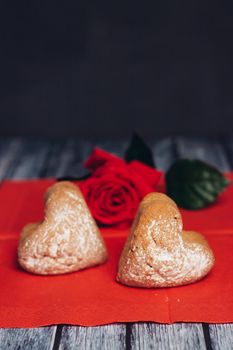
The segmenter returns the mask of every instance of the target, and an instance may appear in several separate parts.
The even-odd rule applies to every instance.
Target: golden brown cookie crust
[[[29,224],[24,227],[21,234],[18,249],[18,260],[22,268],[32,273],[45,275],[52,274],[61,274],[79,270],[92,266],[104,263],[107,259],[107,251],[103,240],[96,224],[90,213],[85,201],[78,187],[67,181],[63,181],[55,184],[48,189],[45,196],[45,216],[43,221],[38,223]]]
[[[174,201],[164,194],[160,193],[151,193],[144,198],[140,205],[128,238],[120,258],[117,276],[117,280],[125,285],[148,288],[161,287],[169,287],[189,284],[201,279],[210,271],[214,264],[214,256],[206,240],[201,234],[191,231],[182,231],[182,219],[179,211]]]

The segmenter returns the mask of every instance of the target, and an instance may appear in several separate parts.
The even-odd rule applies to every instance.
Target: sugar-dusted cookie
[[[128,238],[119,261],[117,280],[123,284],[132,286],[148,288],[159,287],[168,287],[189,284],[201,279],[210,271],[214,264],[214,256],[204,237],[200,233],[189,231],[182,231],[182,219],[176,204],[167,195],[160,193],[151,193],[144,198],[140,205]]]
[[[45,200],[45,216],[43,221],[38,223],[29,224],[25,226],[21,234],[18,249],[18,260],[22,268],[32,273],[45,275],[50,274],[61,274],[78,270],[104,263],[107,258],[107,251],[103,240],[95,222],[91,215],[83,197],[78,187],[71,183],[66,181],[57,183],[48,189]]]

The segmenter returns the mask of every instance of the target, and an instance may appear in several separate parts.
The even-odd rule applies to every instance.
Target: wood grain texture
[[[42,168],[44,167],[49,150],[48,143],[39,141],[20,140],[15,138],[2,141],[1,139],[0,146],[0,179],[10,178],[14,179],[18,179],[38,177]],[[0,329],[0,350],[21,349],[25,350],[34,349],[52,349],[57,328],[57,326],[53,326],[49,327],[46,327],[30,329],[22,329],[18,328],[12,329]]]
[[[213,350],[232,350],[233,348],[233,324],[221,324],[217,325],[209,325],[210,335],[211,342]]]
[[[205,342],[201,324],[189,325],[184,323],[171,325],[162,325],[151,323],[134,323],[131,327],[130,343],[132,349],[192,349],[205,349]],[[174,149],[175,145],[175,141],[171,138],[165,138],[152,144],[154,159],[157,168],[166,171],[169,167],[177,158],[177,154]],[[182,343],[180,343],[180,338],[182,339]]]
[[[196,158],[207,162],[213,165],[218,167],[222,171],[230,171],[230,166],[228,160],[223,147],[220,143],[213,140],[211,141],[206,139],[194,138],[189,138],[179,137],[181,138],[176,138],[175,142],[177,150],[178,158]]]
[[[28,140],[23,142],[22,147],[22,151],[16,162],[12,166],[11,172],[7,174],[7,177],[14,179],[35,178],[40,177],[40,173],[46,163],[47,159],[49,155],[49,143],[44,141],[36,141]]]
[[[141,350],[154,349],[158,350],[171,349],[183,350],[196,349],[206,349],[204,337],[201,324],[183,324],[165,325],[161,325],[150,323],[140,323],[132,325],[131,340],[131,348],[136,350],[140,349]]]
[[[84,350],[122,350],[126,348],[125,338],[126,332],[126,326],[123,324],[117,324],[115,325],[109,325],[97,327],[93,327],[67,326],[63,327],[60,345],[59,350],[71,350],[75,349]]]
[[[91,148],[91,142],[77,141],[72,139],[65,142],[60,150],[60,153],[57,153],[57,158],[54,164],[53,169],[50,169],[50,176],[63,177],[77,177],[81,175],[79,171],[84,172],[83,168],[82,163],[87,156],[90,152]]]
[[[0,179],[3,179],[7,177],[10,177],[12,169],[17,161],[17,160],[21,158],[23,145],[23,141],[15,138],[11,139],[1,140],[0,157]]]
[[[56,327],[40,327],[42,328],[24,329],[0,329],[0,350],[20,350],[18,349],[27,350],[49,350],[53,348],[54,339],[56,330]]]
[[[56,326],[33,329],[0,329],[0,350],[11,349],[103,349],[123,349],[127,348],[138,349],[205,349],[205,338],[201,324],[186,324],[162,325],[151,323],[137,323],[124,325],[112,325],[97,327]],[[0,179],[9,178],[19,178],[81,176],[84,171],[82,163],[90,153],[93,147],[93,142],[72,139],[59,142],[35,140],[23,140],[15,138],[13,139],[0,139]],[[217,166],[222,170],[226,171],[233,167],[233,138],[224,139],[221,143],[213,140],[181,137],[183,138],[166,138],[150,143],[153,149],[155,164],[159,169],[166,170],[176,158],[186,157],[203,159]],[[211,325],[206,327],[213,349],[233,349],[233,325],[228,324],[224,325]],[[124,154],[127,144],[125,140],[115,141],[97,141],[97,145],[120,156]]]
[[[161,170],[166,171],[173,162],[175,161],[176,157],[174,150],[174,143],[172,139],[173,138],[165,138],[153,143],[152,147],[154,158],[155,163],[157,168]]]
[[[112,140],[97,141],[95,145],[95,146],[100,147],[107,151],[117,155],[117,156],[122,157],[124,156],[125,151],[129,144],[129,140],[123,139],[119,140],[115,140],[111,141]]]

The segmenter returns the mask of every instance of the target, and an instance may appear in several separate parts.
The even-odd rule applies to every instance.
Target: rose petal
[[[103,165],[107,162],[112,161],[117,162],[115,161],[120,161],[122,160],[118,157],[101,149],[101,148],[96,147],[93,151],[89,157],[84,163],[84,167],[89,170],[92,171]]]
[[[163,172],[153,168],[139,161],[135,160],[128,164],[129,169],[134,170],[132,171],[137,172],[137,174],[144,178],[144,182],[145,180],[149,185],[155,189],[163,174]]]
[[[114,225],[120,227],[124,227],[130,224],[134,218],[136,211],[141,200],[146,194],[155,190],[154,186],[161,174],[162,173],[137,161],[134,161],[128,164],[121,159],[99,149],[95,149],[93,153],[87,162],[87,167],[93,171],[92,175],[81,183],[80,187],[90,209],[92,214],[99,224],[104,225]]]

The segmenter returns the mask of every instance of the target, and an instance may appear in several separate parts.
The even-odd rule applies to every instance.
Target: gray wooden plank
[[[39,176],[44,165],[43,162],[47,162],[45,170],[43,173],[47,176],[77,176],[78,172],[82,171],[82,162],[90,152],[93,144],[88,142],[81,144],[78,141],[70,140],[64,143],[50,143],[50,148],[43,151],[38,147],[34,147],[33,151],[29,152],[30,157],[23,158],[24,162],[16,160],[23,157],[22,150],[26,147],[22,141],[17,139],[13,139],[1,144],[0,151],[0,176],[5,177],[6,175],[15,178],[17,173],[22,177],[37,176],[32,174],[33,172]],[[148,334],[145,330],[145,325],[152,333],[152,337],[159,345],[161,349],[192,348],[196,343],[202,350],[203,342],[203,334],[201,325],[176,324],[171,326],[167,325],[157,325],[149,324],[133,324],[131,337],[132,346],[138,346],[143,349],[148,343],[153,350],[155,342],[149,343]],[[109,348],[109,343],[112,348],[125,348],[125,325],[120,331],[115,329],[119,325],[110,325],[108,326],[90,328],[78,327],[64,327],[62,333],[61,344],[60,348],[63,349],[74,348]],[[180,138],[176,141],[178,158],[182,156],[197,157],[204,160],[214,159],[212,163],[224,170],[228,170],[227,160],[222,155],[222,146],[215,143],[214,148],[212,143],[208,141],[202,142],[201,148],[199,148],[200,142],[194,139],[190,140]],[[157,167],[161,169],[166,170],[175,158],[175,154],[173,148],[173,142],[171,138],[167,138],[153,143],[154,157]],[[113,152],[122,156],[126,144],[111,143],[111,141],[99,142],[98,145],[109,151]],[[213,325],[214,331],[211,338],[217,349],[222,343],[221,329],[219,325]],[[28,330],[13,329],[15,330],[0,330],[6,332],[5,338],[8,332],[12,332],[11,337],[16,337],[19,341],[17,347],[23,345],[24,340],[23,331],[32,331]],[[37,336],[29,332],[28,335],[29,342],[35,340],[36,347]],[[184,335],[183,347],[175,347],[180,341],[181,336]],[[231,336],[228,329],[223,329],[227,338]],[[47,327],[53,331],[53,338],[57,327]],[[27,166],[27,159],[30,159],[31,166]],[[33,161],[40,155],[38,163]],[[38,330],[42,329],[42,335],[44,328],[37,329]],[[2,344],[1,336],[0,338],[0,344]],[[49,171],[45,172],[48,166]],[[52,347],[53,339],[50,344]]]
[[[13,139],[7,142],[4,147],[0,147],[0,177],[3,178],[19,179],[41,177],[62,177],[67,176],[76,177],[81,176],[86,172],[83,166],[83,162],[91,152],[92,146],[91,142],[83,141],[70,140],[63,142],[53,142],[37,140],[21,140]]]
[[[111,349],[118,350],[122,350],[126,348],[125,338],[126,330],[126,326],[123,324],[117,324],[113,325],[109,325],[96,327],[65,326],[62,331],[62,335],[59,348],[61,350],[70,350],[74,349],[85,350],[107,350]]]
[[[154,349],[158,350],[171,349],[183,350],[196,349],[206,349],[204,335],[203,336],[202,326],[199,324],[185,324],[163,325],[156,324],[150,323],[141,323],[132,325],[131,340],[131,349],[134,350],[140,349],[141,350]]]
[[[232,350],[233,348],[233,324],[220,324],[218,325],[209,325],[210,335],[213,350]]]
[[[172,138],[163,138],[162,140],[156,141],[151,144],[155,163],[157,168],[166,171],[169,167],[175,160],[175,156]]]
[[[0,179],[9,178],[27,178],[39,176],[41,169],[44,165],[48,150],[46,142],[22,140],[15,138],[2,141],[0,149]],[[22,329],[18,328],[12,329],[0,329],[0,349],[51,349],[53,345],[55,334],[57,329],[56,325],[55,326],[47,327],[31,329]]]
[[[110,140],[96,141],[98,142],[94,145],[101,148],[106,151],[114,154],[122,158],[124,157],[124,155],[125,151],[129,144],[130,140],[123,139],[119,140]]]
[[[49,350],[53,348],[54,341],[56,329],[56,327],[41,327],[43,328],[21,329],[0,329],[0,350],[16,350],[20,349],[25,350],[35,350],[33,349],[42,350]]]
[[[163,325],[151,323],[133,323],[131,327],[131,335],[130,340],[132,349],[192,349],[190,348],[206,349],[203,331],[201,324],[186,324],[186,323],[170,325]],[[154,160],[157,168],[166,171],[169,167],[176,159],[177,155],[174,149],[174,141],[170,138],[164,138],[160,140],[150,143],[153,151]],[[181,338],[183,342],[179,342]]]
[[[17,162],[11,168],[7,173],[7,177],[13,179],[36,178],[40,176],[40,172],[45,165],[49,152],[50,146],[48,142],[37,140],[25,140],[23,143],[23,147],[21,153],[18,158]]]
[[[205,343],[203,331],[201,324],[189,324],[183,323],[171,325],[163,325],[151,323],[136,323],[132,325],[131,342],[132,349],[190,349],[192,348],[205,349]],[[174,149],[174,141],[170,138],[165,138],[153,143],[152,147],[154,156],[155,163],[158,169],[166,171],[169,167],[176,159],[177,155]]]
[[[60,154],[57,154],[57,165],[53,167],[52,173],[50,170],[50,176],[61,177],[75,177],[82,176],[86,172],[83,166],[83,161],[87,158],[90,153],[92,149],[93,145],[92,143],[88,141],[68,140],[64,145],[61,150]]]
[[[227,156],[223,147],[219,142],[213,140],[209,140],[201,138],[190,138],[178,137],[175,141],[177,150],[177,154],[179,158],[196,158],[207,162],[218,167],[222,171],[230,171],[230,165],[228,161]]]
[[[196,138],[189,139],[185,138],[177,138],[176,141],[177,152],[179,157],[198,158],[213,164],[217,166],[220,170],[224,171],[228,171],[232,168],[231,161],[233,158],[233,138],[229,138],[221,142],[196,139]],[[209,328],[211,342],[214,349],[233,349],[233,345],[232,341],[233,337],[233,325],[210,325]],[[226,152],[226,147],[228,147],[228,152]]]
[[[13,138],[11,139],[6,139],[6,140],[2,142],[0,152],[0,179],[6,178],[8,177],[10,173],[12,168],[17,161],[20,157],[20,155],[22,152],[23,145],[23,141],[17,138]]]
[[[56,177],[59,167],[61,160],[61,156],[66,144],[66,142],[64,141],[58,141],[56,142],[50,142],[49,154],[48,155],[45,166],[44,167],[41,171],[40,173],[40,177],[45,177],[47,178],[52,177]]]

